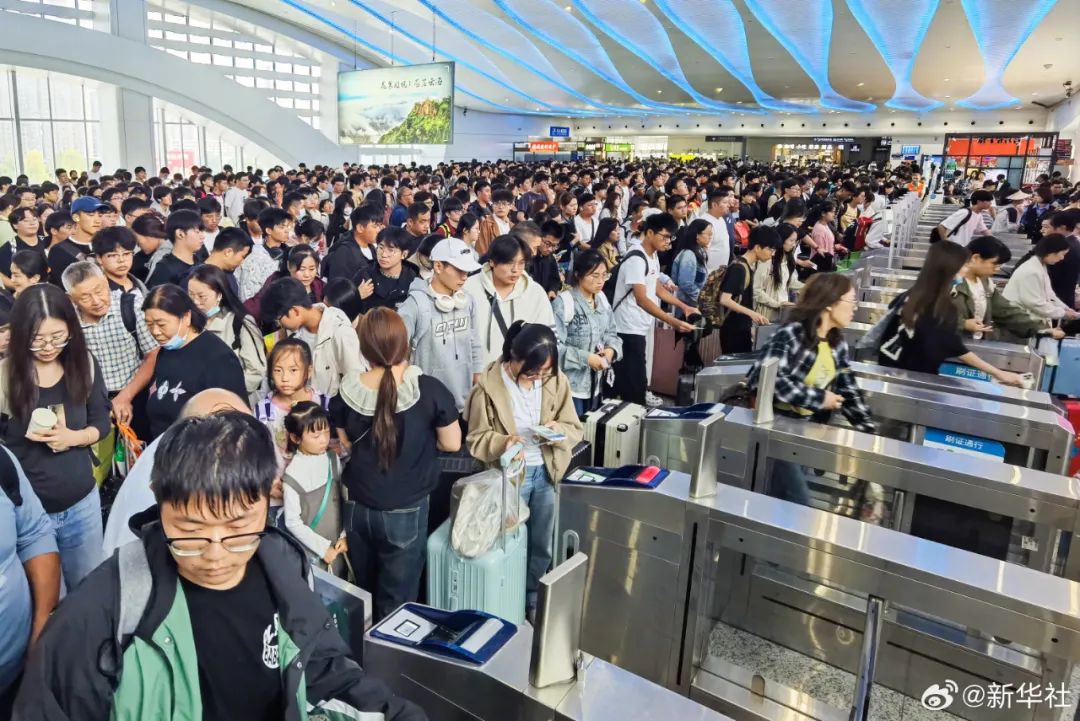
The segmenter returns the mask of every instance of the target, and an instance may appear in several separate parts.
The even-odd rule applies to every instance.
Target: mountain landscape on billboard
[[[416,103],[402,123],[382,136],[378,143],[382,144],[445,144],[450,142],[450,131],[452,107],[451,98],[447,97],[440,100],[426,100]]]
[[[410,113],[413,106],[412,102],[389,104],[380,99],[373,105],[368,105],[361,100],[340,101],[349,106],[346,113],[342,113],[342,119],[347,119],[347,123],[343,123],[339,129],[340,141],[344,143],[365,144],[378,144],[382,136],[403,124]]]
[[[341,144],[369,145],[428,145],[453,143],[454,63],[437,63],[342,71],[338,77],[338,139]]]

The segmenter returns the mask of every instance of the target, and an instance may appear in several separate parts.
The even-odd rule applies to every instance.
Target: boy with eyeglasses
[[[100,721],[111,718],[294,719],[321,717],[333,721],[379,714],[388,721],[423,721],[421,709],[393,695],[385,685],[367,676],[355,662],[326,609],[307,585],[311,571],[302,548],[291,538],[266,525],[270,491],[278,471],[274,443],[269,430],[251,415],[229,410],[205,417],[181,419],[169,429],[159,444],[152,473],[155,508],[131,519],[139,528],[139,540],[124,546],[70,594],[48,623],[27,666],[14,717],[28,721],[65,718]]]
[[[376,264],[362,266],[352,278],[361,299],[361,308],[363,313],[377,307],[385,307],[395,310],[408,296],[411,285],[419,275],[415,265],[404,262],[410,255],[410,248],[414,242],[409,232],[401,228],[387,227],[378,232],[376,250]]]
[[[615,269],[617,276],[612,305],[617,332],[623,343],[623,353],[614,365],[614,393],[624,401],[645,405],[647,388],[646,357],[647,340],[657,319],[684,333],[693,332],[694,326],[663,311],[659,304],[661,300],[682,310],[684,317],[699,315],[699,311],[678,300],[661,282],[658,253],[668,248],[677,229],[676,220],[669,213],[657,213],[646,218],[641,225],[641,243],[627,254]]]

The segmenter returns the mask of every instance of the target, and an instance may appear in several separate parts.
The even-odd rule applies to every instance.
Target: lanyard
[[[309,524],[309,528],[313,530],[318,526],[324,515],[328,505],[329,498],[331,493],[333,481],[332,470],[332,461],[327,457],[328,464],[327,477],[324,494],[319,508],[315,516]]]

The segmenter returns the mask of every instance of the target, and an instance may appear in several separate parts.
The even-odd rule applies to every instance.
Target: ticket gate
[[[1036,387],[1041,383],[1045,365],[1044,358],[1028,345],[986,340],[964,340],[968,349],[976,353],[984,360],[1001,369],[1017,373],[1030,373],[1034,379]],[[874,326],[868,323],[852,322],[841,331],[855,358],[859,360],[868,360],[876,356],[876,349],[858,349],[859,340]],[[765,347],[772,335],[780,327],[779,323],[756,327],[755,332],[755,348],[760,349]]]
[[[854,361],[849,364],[856,377],[887,382],[974,399],[1048,411],[1064,417],[1064,410],[1049,393],[1006,386],[972,379],[915,372],[864,362]],[[693,396],[686,403],[719,402],[722,393],[747,375],[757,354],[738,354],[718,357],[713,363],[699,371],[695,379]]]
[[[733,721],[719,713],[630,672],[615,664],[581,651],[581,622],[585,587],[589,572],[588,557],[578,553],[542,578],[537,624],[520,626],[474,611],[451,613],[407,603],[370,630],[364,642],[367,664],[396,694],[421,706],[431,721],[653,721],[658,718],[697,721]],[[373,718],[382,714],[361,714]]]
[[[884,510],[880,523],[889,527],[1051,573],[1066,573],[1080,581],[1080,549],[1074,551],[1070,539],[1080,523],[1080,489],[1066,476],[1004,463],[999,459],[944,450],[950,442],[926,443],[918,438],[913,442],[780,416],[758,425],[750,409],[722,406],[706,411],[694,406],[692,415],[671,417],[666,409],[654,409],[643,419],[640,452],[643,463],[662,466],[764,493],[774,491],[776,462],[790,462],[806,469],[812,506],[844,515],[857,516],[866,481],[881,485]],[[952,510],[957,523],[943,526],[933,524],[941,507]],[[969,447],[958,432],[957,447],[962,451]]]
[[[950,680],[963,689],[970,685],[1037,684],[1063,690],[1080,652],[1080,587],[1073,582],[731,486],[675,472],[654,490],[564,484],[560,494],[560,558],[579,548],[592,558],[582,628],[582,648],[734,718],[761,721],[837,721],[844,719],[924,718],[914,713],[928,688]],[[1049,706],[1016,709],[970,708],[956,701],[929,718],[965,718],[974,721],[1059,720],[1062,709]]]

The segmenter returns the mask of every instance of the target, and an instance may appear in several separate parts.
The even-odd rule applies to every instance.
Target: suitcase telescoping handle
[[[500,456],[500,463],[502,482],[500,497],[500,516],[499,523],[501,548],[505,556],[506,544],[506,534],[503,526],[505,522],[505,506],[507,487],[510,477],[520,474],[524,469],[524,461],[523,457],[524,447],[522,443],[515,443]],[[514,493],[517,505],[516,519],[520,519],[521,511],[521,495],[519,491]]]

